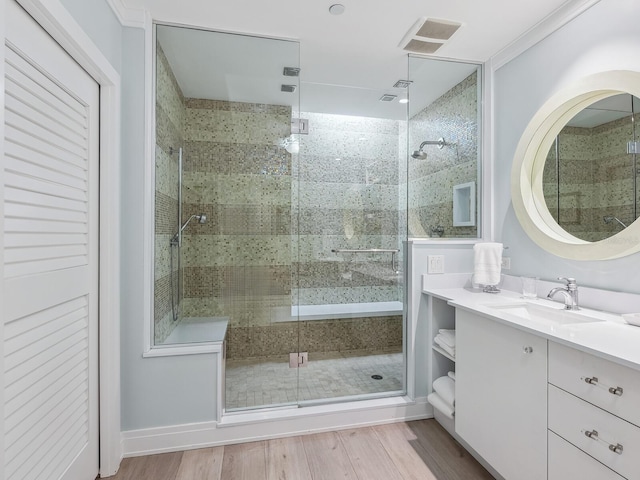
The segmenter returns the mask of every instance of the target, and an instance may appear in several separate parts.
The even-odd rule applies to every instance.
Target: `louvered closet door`
[[[5,43],[5,89],[4,225],[4,349],[5,403],[4,407],[5,453],[4,478],[8,480],[48,479],[83,480],[94,479],[98,472],[97,256],[98,252],[98,85],[12,0],[7,0],[7,37]]]

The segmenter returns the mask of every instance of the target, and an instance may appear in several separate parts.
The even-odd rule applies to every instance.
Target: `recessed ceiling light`
[[[404,104],[408,103],[410,101],[406,98],[403,98],[399,100],[399,103]]]
[[[334,4],[329,7],[329,12],[333,15],[339,15],[343,14],[345,10],[345,6],[341,4]]]

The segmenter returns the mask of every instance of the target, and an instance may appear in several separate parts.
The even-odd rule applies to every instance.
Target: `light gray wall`
[[[640,14],[640,3],[635,0],[602,0],[587,11],[501,68],[496,73],[494,88],[495,142],[495,215],[496,239],[509,247],[513,275],[532,274],[544,279],[553,279],[561,275],[577,277],[578,284],[636,293],[640,293],[640,254],[616,260],[592,262],[566,260],[543,251],[527,237],[516,218],[511,204],[510,185],[511,164],[519,140],[531,118],[550,96],[586,75],[607,70],[622,69],[640,71],[640,30],[637,25]]]
[[[216,363],[214,354],[151,358],[142,358],[143,343],[144,311],[143,229],[144,223],[144,151],[145,91],[144,60],[144,33],[142,29],[123,28],[122,81],[122,247],[121,363],[122,405],[122,430],[128,430],[215,420],[216,410],[215,392],[216,388]]]
[[[60,0],[61,4],[66,8],[75,20],[83,29],[91,39],[95,43],[119,74],[121,70],[122,42],[122,27],[114,13],[108,4],[105,0]]]
[[[144,284],[143,258],[144,192],[144,124],[145,118],[144,33],[142,29],[123,28],[105,0],[60,0],[63,5],[121,75],[122,95],[122,128],[121,185],[122,205],[121,270],[122,274],[121,311],[121,400],[122,430],[128,430],[214,420],[216,412],[216,365],[214,354],[142,359],[144,316],[143,292]]]

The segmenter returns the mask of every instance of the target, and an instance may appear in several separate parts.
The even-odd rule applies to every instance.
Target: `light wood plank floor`
[[[115,480],[363,480],[471,480],[494,479],[491,475],[477,462],[433,419],[408,422],[241,444],[216,447],[197,450],[124,459]]]

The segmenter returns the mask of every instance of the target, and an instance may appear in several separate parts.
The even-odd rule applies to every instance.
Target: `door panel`
[[[4,292],[3,319],[5,323],[3,343],[5,391],[4,402],[5,459],[4,479],[94,479],[98,472],[98,374],[97,305],[98,267],[98,122],[99,88],[90,76],[14,2],[7,4],[7,37],[5,42],[5,156],[3,160],[4,178]]]

